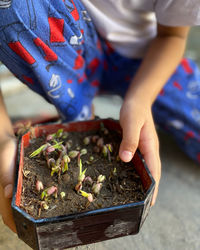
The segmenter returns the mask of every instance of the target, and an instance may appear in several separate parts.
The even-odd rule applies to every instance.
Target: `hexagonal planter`
[[[90,211],[42,219],[35,219],[21,209],[20,206],[22,187],[23,176],[22,172],[23,168],[23,162],[24,148],[28,147],[30,138],[30,133],[27,133],[22,136],[18,149],[18,156],[16,170],[16,177],[14,193],[12,203],[12,207],[17,230],[18,237],[34,249],[63,249],[75,246],[89,244],[114,238],[138,233],[149,211],[153,192],[154,191],[155,183],[146,165],[139,152],[136,153],[132,161],[133,165],[141,179],[144,191],[145,191],[145,199],[139,202],[105,208],[98,209]],[[102,121],[109,130],[121,130],[120,126],[118,122],[111,119],[107,119],[103,120],[97,120],[64,124],[45,125],[35,126],[35,136],[38,137],[47,133],[53,133],[62,127],[65,131],[77,131],[81,132],[83,131],[98,130]]]

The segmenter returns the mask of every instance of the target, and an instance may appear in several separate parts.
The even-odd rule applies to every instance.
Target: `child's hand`
[[[13,218],[11,207],[11,201],[13,188],[14,176],[14,162],[16,150],[16,144],[15,139],[11,137],[8,137],[5,139],[0,138],[0,215],[2,215],[2,218],[4,222],[12,231],[16,232],[16,229],[15,224]]]
[[[120,148],[119,154],[121,159],[125,162],[129,162],[132,158],[137,148],[139,147],[140,151],[143,155],[149,169],[156,182],[155,190],[152,201],[152,205],[156,204],[155,203],[158,191],[158,187],[161,175],[161,164],[159,154],[159,144],[158,139],[153,120],[151,110],[151,105],[147,105],[141,101],[137,102],[129,99],[130,100],[125,100],[122,106],[120,113],[120,122],[123,132],[123,138],[121,143]]]

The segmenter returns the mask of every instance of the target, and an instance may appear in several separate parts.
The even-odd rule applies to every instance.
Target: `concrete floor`
[[[181,152],[172,138],[160,131],[159,132],[160,143],[161,149],[162,175],[159,192],[156,205],[152,208],[139,234],[134,236],[129,236],[113,240],[102,242],[90,247],[90,249],[103,250],[128,250],[132,249],[137,250],[196,250],[200,249],[200,175],[200,167],[188,158]],[[11,117],[24,116],[43,114],[56,114],[55,109],[40,98],[40,97],[23,87],[17,88],[14,94],[6,86],[4,89],[6,105],[9,113]],[[95,99],[96,116],[104,117],[110,117],[117,118],[121,103],[121,99],[114,96],[108,99],[104,97]],[[28,250],[30,248],[17,238],[17,236],[8,229],[0,219],[0,250]],[[199,61],[199,56],[192,49],[187,52]],[[196,39],[199,35],[199,30],[196,29],[192,35]],[[197,46],[190,38],[190,46]]]

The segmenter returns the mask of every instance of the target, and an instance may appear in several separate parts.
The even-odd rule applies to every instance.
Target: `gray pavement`
[[[134,236],[129,236],[99,243],[91,246],[90,249],[103,250],[128,250],[132,249],[137,250],[200,250],[200,167],[188,158],[181,152],[172,138],[158,130],[160,140],[162,168],[162,175],[159,192],[156,205],[151,210],[144,224],[140,233]],[[11,117],[36,115],[41,114],[56,114],[55,109],[38,96],[26,88],[16,88],[13,94],[5,85],[4,91],[6,106]],[[96,115],[103,117],[109,117],[118,118],[119,111],[121,103],[121,99],[115,96],[108,98],[106,96],[95,98],[95,105]],[[0,250],[28,250],[30,248],[17,238],[17,236],[8,229],[0,219]],[[200,54],[196,53],[197,45],[192,38],[196,40],[199,36],[199,28],[193,31],[190,39],[187,53],[199,62]]]

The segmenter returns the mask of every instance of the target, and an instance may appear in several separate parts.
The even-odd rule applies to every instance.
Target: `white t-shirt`
[[[97,29],[101,36],[110,42],[113,47],[121,54],[127,57],[134,58],[140,58],[144,55],[149,43],[156,35],[156,30],[157,22],[167,26],[189,26],[200,25],[200,0],[81,0],[89,13]]]

